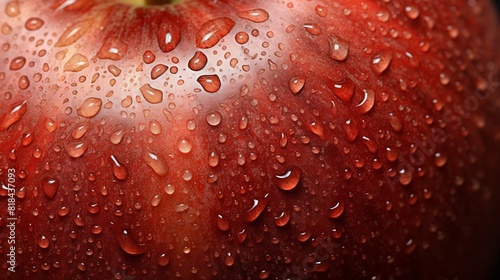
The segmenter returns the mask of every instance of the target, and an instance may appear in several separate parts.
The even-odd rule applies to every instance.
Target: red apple
[[[500,209],[498,169],[500,162],[499,27],[491,1],[484,0],[402,1],[394,0],[354,1],[188,0],[139,6],[117,0],[1,0],[0,5],[0,142],[1,214],[0,219],[2,274],[14,279],[391,279],[480,279],[490,274],[499,237],[499,226],[495,219]]]

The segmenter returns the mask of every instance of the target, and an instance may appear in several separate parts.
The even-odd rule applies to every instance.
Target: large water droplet
[[[124,165],[117,160],[114,155],[111,155],[112,165],[113,175],[119,180],[127,180],[128,178],[128,171],[125,165]]]
[[[229,33],[235,24],[235,22],[228,18],[225,17],[213,19],[203,24],[198,32],[196,36],[196,46],[203,49],[210,48],[214,46],[225,36]]]
[[[163,92],[150,86],[149,84],[146,84],[142,86],[141,85],[140,90],[141,92],[144,97],[149,103],[153,104],[157,104],[162,102],[163,100]]]
[[[131,255],[139,255],[145,253],[147,250],[145,246],[143,244],[139,244],[127,230],[124,230],[116,234],[116,239],[122,250]]]
[[[155,65],[151,71],[151,78],[154,80],[158,78],[162,75],[168,70],[168,66],[167,66],[163,64],[157,64],[159,65]]]
[[[100,98],[90,97],[84,101],[80,108],[77,109],[77,114],[82,117],[91,118],[98,114],[102,107],[102,101]]]
[[[289,221],[291,216],[289,212],[287,211],[282,211],[279,215],[274,218],[274,221],[276,225],[282,227],[288,224]]]
[[[143,159],[149,167],[151,167],[155,173],[156,173],[160,176],[164,176],[168,173],[168,169],[167,160],[160,154],[156,152],[150,150],[146,150],[143,154]]]
[[[124,42],[111,37],[109,39],[105,40],[105,41],[102,46],[97,53],[97,57],[101,59],[108,59],[117,61],[122,59],[125,55],[127,53],[128,45]]]
[[[252,222],[256,220],[261,214],[267,206],[269,202],[269,193],[268,193],[261,199],[253,199],[253,206],[244,213],[244,217],[245,221],[250,222]]]
[[[8,2],[5,8],[5,13],[10,17],[14,17],[19,15],[20,13],[19,5],[19,1],[12,1]]]
[[[42,190],[46,197],[52,200],[55,196],[60,184],[58,179],[52,178],[47,178],[47,177],[43,179],[41,184]]]
[[[206,92],[212,93],[216,92],[220,89],[221,85],[221,82],[218,76],[219,75],[202,75],[204,76],[200,76],[197,80]]]
[[[330,35],[328,38],[329,46],[329,54],[328,52],[329,57],[337,61],[344,61],[348,57],[349,51],[349,42],[344,39],[338,36],[334,35]]]
[[[42,235],[38,240],[38,244],[41,248],[45,249],[49,247],[50,243],[50,241],[46,236]]]
[[[81,54],[76,53],[78,54],[75,54],[68,60],[64,66],[64,71],[69,72],[78,72],[84,69],[89,66],[89,62],[87,57]]]
[[[375,101],[375,92],[369,89],[364,89],[363,92],[364,96],[362,101],[356,106],[359,110],[362,113],[366,113],[372,109],[374,105]]]
[[[188,65],[189,68],[194,71],[199,71],[203,69],[206,65],[208,60],[206,55],[202,52],[200,51],[196,51],[192,58],[189,60]]]
[[[3,131],[7,130],[10,126],[19,121],[26,112],[27,110],[27,103],[24,99],[24,101],[19,102],[10,107],[10,110],[6,110],[6,114],[5,112],[1,117],[0,115],[0,132]],[[4,106],[6,105],[1,105]]]
[[[279,188],[283,190],[288,191],[292,190],[297,187],[302,175],[302,169],[296,166],[292,166],[291,168],[287,170],[284,174],[278,175],[276,175],[275,179],[275,183]]]
[[[166,18],[161,22],[157,32],[157,38],[160,49],[164,52],[169,52],[176,48],[179,43],[181,39],[181,32],[179,27],[172,18]]]
[[[267,11],[263,9],[252,9],[254,10],[250,10],[238,12],[238,16],[241,18],[249,20],[253,22],[260,23],[267,21],[269,19],[269,15]]]

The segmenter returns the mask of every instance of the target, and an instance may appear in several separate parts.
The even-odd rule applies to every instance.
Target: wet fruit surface
[[[0,2],[0,172],[1,184],[0,197],[1,267],[11,279],[171,279],[176,278],[261,279],[455,278],[486,276],[499,232],[492,220],[500,199],[496,173],[500,159],[500,130],[499,33],[488,1],[413,2],[409,1],[187,1],[174,5],[150,7],[131,6],[111,1],[29,1],[6,0]],[[15,272],[8,270],[9,236],[11,221],[15,223]]]

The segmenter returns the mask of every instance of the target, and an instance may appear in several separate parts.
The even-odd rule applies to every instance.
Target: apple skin
[[[30,1],[2,0],[0,4],[0,174],[4,188],[0,192],[2,210],[0,218],[2,267],[10,279],[170,279],[175,277],[185,279],[395,279],[483,279],[490,273],[498,245],[499,181],[496,174],[500,160],[500,119],[498,25],[492,3],[485,1],[449,1],[413,3],[406,1],[188,1],[174,6],[132,7],[115,1],[63,0]],[[7,270],[9,223],[8,203],[10,174],[15,175],[16,273]]]

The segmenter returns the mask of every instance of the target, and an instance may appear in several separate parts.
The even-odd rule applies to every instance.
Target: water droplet
[[[151,71],[151,76],[153,80],[157,79],[158,78],[162,75],[168,70],[168,66],[167,66],[163,64],[157,64],[159,65],[155,65]]]
[[[152,168],[154,172],[160,176],[165,176],[168,172],[168,167],[166,159],[160,154],[150,150],[146,150],[143,154],[143,160],[145,161],[148,166]]]
[[[376,54],[372,57],[372,60],[370,66],[373,72],[379,75],[383,73],[388,67],[390,64],[392,60],[392,54],[389,52],[385,51],[381,51]]]
[[[413,5],[409,5],[405,7],[405,12],[409,19],[415,19],[419,17],[420,13],[420,11],[418,7]]]
[[[180,137],[177,143],[178,150],[182,153],[186,154],[190,152],[192,148],[192,145],[190,141],[186,138],[182,137],[181,139]]]
[[[30,18],[26,21],[25,25],[26,29],[32,31],[40,29],[44,24],[44,21],[39,18]]]
[[[127,180],[128,178],[128,171],[126,167],[116,159],[114,155],[111,155],[113,175],[119,180]]]
[[[217,75],[202,75],[204,76],[200,76],[197,80],[201,85],[206,92],[212,93],[216,92],[220,89],[221,85],[221,81]]]
[[[314,35],[316,36],[321,34],[321,29],[317,24],[311,23],[307,23],[309,24],[304,24],[304,27],[307,32],[312,35]]]
[[[77,114],[82,117],[91,118],[98,114],[102,107],[102,101],[100,98],[90,97],[84,101],[80,108],[77,109]]]
[[[244,218],[246,222],[252,222],[256,220],[261,214],[267,206],[269,202],[269,193],[268,193],[262,198],[264,199],[253,199],[253,205],[244,214]]]
[[[244,44],[248,42],[249,38],[249,37],[248,33],[244,32],[238,32],[235,36],[235,38],[236,42],[240,44]]]
[[[131,255],[139,255],[144,253],[148,250],[146,248],[143,244],[139,244],[127,230],[124,230],[117,234],[116,235],[116,239],[118,243],[122,250]]]
[[[118,130],[116,131],[111,133],[109,137],[110,142],[116,145],[120,143],[123,138],[124,134],[123,130]]]
[[[344,203],[342,202],[337,202],[335,205],[330,208],[328,214],[330,218],[334,219],[340,217],[344,211]]]
[[[216,167],[219,163],[220,158],[218,154],[214,151],[212,151],[209,156],[208,161],[209,165],[212,167]]]
[[[72,138],[76,140],[80,139],[86,134],[90,127],[90,123],[86,122],[76,126],[73,130],[71,134]]]
[[[283,227],[283,226],[287,225],[290,220],[291,215],[290,214],[288,211],[282,211],[279,215],[274,218],[274,223],[278,226]]]
[[[250,10],[239,12],[238,11],[238,16],[241,18],[252,21],[252,22],[261,23],[266,21],[269,19],[269,15],[267,11],[263,9],[252,9],[254,10]]]
[[[441,153],[437,153],[433,156],[435,156],[435,164],[437,167],[441,167],[445,165],[447,161],[447,156]]]
[[[289,81],[289,87],[290,89],[293,94],[298,94],[303,88],[305,84],[305,78],[303,77],[292,77]]]
[[[225,17],[213,19],[203,24],[198,32],[196,36],[196,46],[203,49],[210,48],[214,46],[225,36],[229,33],[235,24],[235,22],[228,18]]]
[[[42,235],[38,240],[38,244],[41,248],[45,249],[49,247],[50,243],[50,241],[46,236]]]
[[[356,139],[358,135],[358,127],[354,121],[352,120],[348,120],[345,122],[344,129],[345,127],[346,140],[349,142],[354,142]]]
[[[143,55],[143,60],[146,64],[150,64],[154,62],[156,58],[156,57],[152,52],[148,50],[149,51],[146,51]]]
[[[104,41],[104,42],[102,46],[97,53],[97,57],[101,59],[108,59],[117,61],[122,59],[123,57],[127,52],[128,47],[126,43],[113,37],[111,37]]]
[[[19,79],[18,85],[21,90],[25,90],[30,86],[30,82],[29,78],[26,75],[22,75]]]
[[[78,22],[67,29],[61,36],[55,45],[57,47],[63,47],[68,46],[76,42],[80,37],[84,35],[91,25],[92,23],[91,19],[86,21]]]
[[[162,126],[161,125],[158,121],[154,120],[150,122],[149,125],[150,132],[155,135],[157,135],[161,134],[162,130]]]
[[[141,85],[140,90],[141,92],[144,97],[149,103],[153,104],[157,104],[162,102],[163,100],[163,92],[150,86],[149,84],[146,84],[142,86]]]
[[[322,17],[326,17],[328,13],[328,11],[326,7],[319,5],[318,4],[315,8],[315,11],[318,16]]]
[[[63,205],[59,207],[57,211],[58,215],[62,217],[66,216],[70,211],[70,208],[64,205]]]
[[[228,254],[225,258],[224,261],[225,265],[229,267],[234,265],[235,259],[229,252]]]
[[[192,58],[189,60],[188,65],[189,68],[194,71],[199,71],[203,69],[206,65],[208,60],[206,55],[202,52],[200,51],[196,51]]]
[[[283,190],[288,191],[292,190],[297,187],[302,175],[302,171],[299,167],[295,166],[292,166],[291,168],[287,170],[284,174],[278,175],[276,175],[274,182],[279,188]]]
[[[225,231],[229,230],[229,221],[224,217],[220,214],[218,216],[217,214],[216,222],[217,226],[221,231]]]
[[[70,157],[74,158],[78,158],[82,156],[87,150],[89,146],[89,144],[86,140],[82,140],[80,141],[71,141],[67,143],[66,147],[66,151]]]
[[[52,200],[55,196],[60,184],[58,179],[50,178],[47,177],[43,179],[41,183],[43,192],[48,199]]]
[[[183,203],[179,203],[181,204],[177,204],[174,208],[174,210],[176,213],[180,213],[185,211],[189,209],[189,205]]]
[[[209,125],[213,126],[217,126],[221,123],[222,119],[222,115],[217,111],[216,111],[209,113],[206,117],[206,121]]]
[[[10,68],[8,69],[15,71],[20,69],[25,65],[26,61],[25,57],[19,56],[12,60],[10,64]]]
[[[345,80],[341,82],[335,82],[331,88],[334,94],[339,98],[345,103],[346,103],[350,102],[353,96],[355,88],[355,84],[351,79],[347,78],[345,78]]]
[[[363,89],[364,97],[362,101],[356,106],[359,110],[362,113],[366,113],[372,109],[374,105],[375,101],[375,92],[369,89]]]
[[[118,77],[121,73],[121,69],[114,65],[110,65],[108,66],[108,70],[114,77]]]
[[[176,48],[179,43],[181,39],[181,31],[178,25],[171,18],[167,18],[161,22],[157,32],[157,38],[160,49],[164,52],[169,52]]]
[[[19,1],[11,1],[9,2],[8,2],[5,8],[5,10],[6,14],[10,17],[14,17],[19,15],[20,13],[19,5]]]
[[[76,53],[78,54],[74,54],[65,64],[64,67],[64,71],[69,72],[78,72],[84,69],[89,66],[89,62],[86,56]]]
[[[329,54],[328,52],[329,57],[337,61],[345,61],[348,56],[350,47],[348,41],[338,36],[332,34],[328,37],[329,47]]]
[[[410,184],[413,178],[413,173],[411,170],[401,169],[399,172],[399,181],[401,185],[406,186]]]
[[[163,267],[168,265],[169,261],[169,256],[164,253],[160,255],[157,262],[159,266],[162,266]]]
[[[4,114],[0,116],[0,132],[7,130],[10,126],[19,121],[26,112],[27,110],[27,103],[24,99],[24,101],[19,102],[10,107],[10,110],[7,110]],[[5,106],[3,103],[1,107]]]

